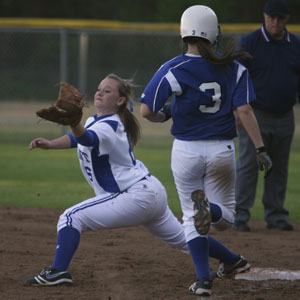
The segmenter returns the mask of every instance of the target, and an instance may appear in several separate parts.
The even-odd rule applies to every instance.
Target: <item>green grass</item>
[[[39,135],[48,138],[54,138],[61,135],[62,130],[57,126],[24,122],[20,124],[10,124],[10,126],[0,126],[0,202],[0,206],[38,207],[42,208],[65,209],[86,199],[94,196],[93,191],[85,180],[80,169],[75,149],[46,151],[38,149],[28,151],[28,145],[31,140]],[[177,215],[182,215],[177,194],[174,184],[170,164],[172,139],[167,128],[155,130],[155,123],[145,134],[135,150],[136,158],[142,160],[152,174],[159,178],[166,188],[168,193],[169,204],[173,212]],[[291,151],[288,184],[285,207],[290,211],[290,221],[300,221],[300,203],[299,199],[300,189],[299,181],[300,175],[300,133],[296,132]],[[251,211],[252,219],[263,219],[263,209],[261,201],[263,186],[262,174],[260,174],[255,204]]]
[[[64,209],[81,201],[94,196],[93,191],[84,178],[80,169],[75,149],[45,151],[40,149],[28,150],[29,141],[38,134],[22,135],[22,141],[18,140],[12,144],[12,137],[6,139],[7,143],[2,143],[0,162],[2,172],[0,174],[0,188],[1,192],[0,205],[11,206],[54,208]],[[180,210],[179,203],[173,181],[170,165],[171,137],[167,137],[168,142],[166,143],[166,139],[156,139],[152,144],[146,141],[141,143],[135,150],[136,158],[142,160],[146,165],[151,173],[157,176],[164,184],[168,192],[170,205],[179,216]]]
[[[0,205],[11,206],[53,208],[64,209],[93,196],[93,192],[81,173],[75,149],[46,151],[38,149],[30,151],[27,149],[28,145],[24,143],[5,143],[1,145],[1,155],[0,162],[1,166],[0,181],[0,188],[1,192]],[[170,207],[176,215],[181,215],[180,205],[174,184],[170,166],[170,154],[172,143],[171,138],[167,137],[163,138],[146,137],[135,150],[136,157],[144,162],[147,166],[150,172],[160,179],[166,188],[168,193]],[[297,181],[300,176],[300,152],[295,141],[295,145],[291,154],[289,173],[288,189],[286,197],[285,207],[290,211],[290,219],[293,221],[300,221],[300,203],[298,199],[300,192],[300,186]],[[263,219],[263,210],[261,202],[262,188],[262,177],[260,175],[255,204],[251,211],[252,219]]]
[[[1,194],[0,205],[51,208],[65,208],[76,203],[92,196],[93,194],[91,189],[85,181],[79,167],[76,156],[75,150],[53,151],[45,151],[38,149],[29,151],[26,144],[6,144],[1,146],[1,169],[6,171],[1,173],[0,178],[0,184]]]

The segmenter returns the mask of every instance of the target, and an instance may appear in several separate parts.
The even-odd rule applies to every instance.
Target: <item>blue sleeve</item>
[[[241,65],[239,65],[238,68],[238,72],[237,85],[236,85],[233,97],[233,103],[235,108],[248,104],[256,99],[256,97],[251,78],[250,77],[247,69]]]
[[[163,67],[159,70],[156,73],[146,87],[140,99],[140,102],[146,104],[148,107],[152,112],[156,112],[160,110],[166,102],[172,93],[172,91],[169,83],[167,79],[166,78],[167,69]]]
[[[99,141],[98,137],[94,131],[90,130],[85,130],[85,133],[81,136],[77,138],[76,139],[77,143],[81,144],[81,145],[89,147],[94,146],[96,146],[95,147],[99,145]]]
[[[70,139],[71,144],[70,147],[71,148],[77,148],[77,142],[75,138],[72,134],[73,133],[69,133],[68,135]]]

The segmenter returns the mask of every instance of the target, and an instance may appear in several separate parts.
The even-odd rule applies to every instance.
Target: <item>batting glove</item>
[[[261,171],[264,171],[265,177],[269,174],[272,167],[272,162],[269,156],[266,151],[265,147],[261,147],[256,149],[257,159],[258,166]]]
[[[161,122],[165,122],[171,118],[171,109],[170,104],[165,104],[161,110],[159,111],[161,112],[166,115],[165,116],[165,117],[164,121]]]

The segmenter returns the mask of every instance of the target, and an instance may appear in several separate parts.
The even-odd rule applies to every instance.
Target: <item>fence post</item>
[[[79,90],[84,94],[86,94],[87,86],[86,88],[87,76],[87,70],[88,50],[88,34],[84,32],[80,32],[79,47],[79,70],[78,74]]]
[[[67,82],[67,32],[65,28],[60,28],[60,81],[64,81]],[[67,130],[66,131],[66,126],[63,126],[62,124],[61,129],[62,135],[65,135]]]

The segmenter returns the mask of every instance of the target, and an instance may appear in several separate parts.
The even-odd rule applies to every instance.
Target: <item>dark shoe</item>
[[[250,231],[250,227],[248,226],[246,222],[238,221],[234,223],[232,227],[235,230],[243,232],[248,232]]]
[[[207,279],[205,278],[195,282],[190,286],[189,291],[191,293],[196,295],[209,296],[211,295],[212,291],[212,280]]]
[[[201,190],[196,190],[191,194],[191,198],[194,203],[194,224],[197,231],[200,235],[206,235],[209,231],[211,222],[211,218],[209,202],[205,195],[205,193]]]
[[[31,278],[26,280],[25,285],[30,286],[49,286],[66,285],[70,285],[74,282],[72,282],[71,274],[67,271],[59,271],[51,267],[46,267],[40,272],[41,273],[33,278]]]
[[[293,229],[293,227],[289,222],[281,220],[282,221],[278,221],[274,224],[272,223],[268,223],[266,227],[268,228],[266,229],[277,229],[285,231],[292,231]]]
[[[227,264],[221,263],[219,267],[219,270],[211,273],[211,278],[214,279],[226,279],[231,278],[235,275],[240,273],[244,273],[250,271],[251,266],[248,262],[243,256],[239,255],[238,259],[237,260],[234,264],[229,265]]]

